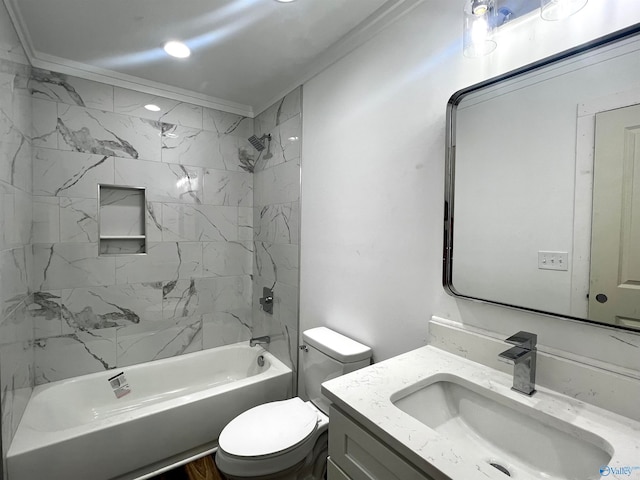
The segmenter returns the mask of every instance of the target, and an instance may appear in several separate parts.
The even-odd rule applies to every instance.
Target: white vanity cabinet
[[[332,404],[330,413],[329,444],[328,480],[436,480],[422,472],[416,467],[358,424]]]

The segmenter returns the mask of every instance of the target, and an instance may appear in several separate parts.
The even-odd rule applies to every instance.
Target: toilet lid
[[[231,455],[246,457],[254,457],[272,455],[290,449],[308,438],[317,429],[318,417],[316,411],[305,404],[298,396],[289,400],[266,403],[253,408],[241,414],[232,420],[222,431],[219,438],[219,447],[225,452]]]

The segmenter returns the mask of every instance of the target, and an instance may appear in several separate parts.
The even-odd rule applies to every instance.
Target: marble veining
[[[59,137],[58,145],[60,149],[104,155],[138,159],[146,159],[155,160],[159,159],[160,149],[158,138],[166,127],[160,122],[74,106],[58,104],[56,127]]]
[[[29,84],[31,94],[37,97],[41,96],[54,101],[62,99],[60,94],[56,92],[56,87],[60,87],[74,104],[85,107],[86,106],[82,98],[73,86],[69,83],[66,75],[51,72],[39,69],[33,69]],[[47,86],[50,88],[41,88]]]
[[[32,100],[27,88],[31,68],[23,54],[17,35],[13,34],[15,40],[0,46],[0,71],[0,367],[0,404],[2,424],[2,456],[4,460],[34,386],[35,378],[34,345],[34,321],[29,308],[32,295],[32,250],[31,245],[34,232],[32,221],[33,215],[32,134]],[[3,41],[11,38],[12,26],[1,18]],[[12,58],[24,63],[16,63],[5,58]]]
[[[113,111],[113,87],[108,85],[38,68],[33,68],[28,83],[30,94],[35,98],[42,99],[65,104],[98,109],[106,111]]]
[[[84,153],[67,152],[45,148],[35,148],[34,153],[34,166],[33,170],[34,182],[34,195],[43,196],[65,196],[79,198],[97,198],[97,183],[114,183],[114,158],[102,155],[96,155]]]

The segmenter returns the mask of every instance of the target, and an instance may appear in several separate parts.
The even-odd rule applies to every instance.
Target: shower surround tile
[[[0,346],[0,376],[1,380],[0,387],[3,393],[2,430],[3,438],[12,438],[14,433],[17,429],[23,412],[29,400],[35,380],[34,375],[34,351],[31,342],[19,342]]]
[[[199,129],[203,129],[203,107],[144,93],[118,87],[115,87],[114,106],[113,112],[161,122]],[[144,107],[150,104],[158,106],[160,110],[156,112],[150,111]]]
[[[64,243],[90,243],[98,241],[97,201],[93,199],[62,197],[59,200],[60,241]]]
[[[112,257],[97,257],[97,244],[75,244],[59,243],[57,244],[40,244],[34,245],[34,284],[36,289],[42,291],[91,286],[110,285],[115,284],[116,272],[116,259]]]
[[[139,327],[125,327],[117,329],[117,366],[122,367],[199,351],[203,349],[202,334],[202,316],[183,318],[174,322],[170,321],[157,322],[151,330],[147,325]]]
[[[254,119],[256,135],[271,134],[269,147],[255,164],[252,225],[254,232],[253,298],[252,300],[253,335],[268,335],[272,338],[269,350],[294,370],[292,392],[296,391],[296,371],[298,336],[298,306],[299,258],[298,253],[299,231],[300,167],[300,144],[302,137],[300,103],[302,88],[298,88],[270,107]],[[274,305],[273,314],[266,314],[259,303],[263,287],[273,288]]]
[[[109,156],[65,151],[43,148],[35,148],[33,159],[33,193],[37,196],[64,196],[78,198],[97,198],[99,183],[114,183],[114,158]]]
[[[282,124],[291,118],[301,113],[301,97],[302,89],[299,87],[268,108],[254,119],[254,128],[256,136],[261,136],[270,132],[277,126]]]
[[[254,275],[262,280],[264,285],[273,285],[277,282],[291,286],[297,287],[298,283],[299,265],[299,250],[298,245],[292,244],[275,244],[263,242],[257,242],[255,246],[254,267]]]
[[[158,322],[162,317],[162,285],[160,281],[155,283],[132,284],[62,290],[60,296],[61,313],[63,333],[71,333],[79,331],[128,326],[151,322]]]
[[[217,347],[249,340],[252,336],[251,329],[251,311],[248,307],[247,309],[231,312],[218,312],[211,314],[203,315],[203,348],[213,348]]]
[[[254,237],[253,226],[253,219],[254,213],[253,208],[245,207],[238,207],[238,241],[247,241],[252,242]]]
[[[41,291],[33,293],[33,297],[29,306],[34,325],[34,338],[39,339],[62,335],[63,332],[62,319],[61,291]]]
[[[114,87],[104,84],[42,69],[33,68],[28,84],[28,88],[33,98],[42,99],[64,104],[109,111],[114,111]]]
[[[59,198],[55,197],[33,197],[33,223],[32,227],[33,243],[56,243],[60,242],[60,211]]]
[[[32,234],[31,219],[32,221],[32,199],[29,193],[0,181],[0,224],[3,228],[0,232],[0,244],[4,249],[20,247],[30,243]]]
[[[58,148],[57,116],[57,104],[51,101],[35,98],[32,101],[32,135],[33,145],[37,147]]]
[[[251,275],[253,271],[253,264],[252,260],[253,252],[253,243],[249,242],[209,242],[203,244],[203,276],[210,276],[214,277],[223,276],[228,276]]]
[[[220,135],[208,131],[178,126],[173,126],[164,131],[162,139],[162,162],[196,166],[234,171],[242,171],[240,159],[241,150],[248,151],[252,148],[247,138],[231,135]]]
[[[143,283],[175,280],[182,278],[200,277],[202,269],[201,265],[202,259],[202,244],[197,242],[163,242],[154,244],[147,244],[147,255],[120,256],[113,258],[115,264],[115,283],[120,284]]]
[[[299,199],[300,191],[300,170],[299,159],[293,161],[279,164],[271,168],[264,170],[256,171],[254,175],[255,192],[254,197],[254,206],[260,206],[294,202]]]
[[[195,167],[173,164],[115,158],[115,183],[119,185],[128,185],[140,187],[146,187],[146,197],[149,202],[169,202],[201,204],[202,200],[203,169]]]
[[[253,119],[239,115],[208,108],[204,108],[203,113],[203,129],[217,133],[219,135],[233,135],[248,139],[254,132]]]
[[[299,202],[294,203],[267,205],[260,208],[254,208],[254,222],[255,240],[261,242],[275,243],[298,244]]]
[[[3,318],[10,314],[26,301],[29,293],[29,283],[27,259],[25,248],[19,247],[0,251],[0,305]]]
[[[29,304],[31,300],[29,295],[22,296],[23,301],[14,308],[10,309],[3,315],[3,319],[0,325],[0,344],[6,344],[32,341],[33,337],[33,320],[30,315]]]
[[[37,385],[116,368],[116,328],[81,331],[57,337],[52,337],[38,341],[35,347],[35,361],[36,365],[35,380]]]
[[[253,175],[248,172],[234,172],[225,170],[211,169],[206,169],[204,173],[204,183],[203,187],[204,195],[204,203],[211,205],[220,205],[244,207],[249,207],[253,205]]]
[[[162,242],[162,234],[164,230],[164,226],[162,224],[162,204],[158,202],[152,202],[147,200],[145,206],[145,218],[146,236],[147,242]]]
[[[199,205],[163,204],[162,210],[163,236],[163,241],[196,241],[200,242],[211,241],[233,241],[238,239],[238,228],[237,224],[238,214],[237,208],[211,205]]]
[[[257,119],[253,119],[40,70],[29,82],[36,119],[33,158],[34,225],[33,296],[27,289],[11,308],[31,311],[33,330],[38,338],[35,371],[38,383],[139,363],[246,340],[257,330],[273,336],[276,355],[292,367],[297,337],[297,262],[299,179],[299,140],[289,140],[300,135],[299,89]],[[97,240],[98,184],[147,188],[145,208],[147,255],[98,256]],[[19,188],[4,184],[10,176],[12,158],[29,153],[18,148],[24,135],[15,127],[7,147],[0,151],[0,205],[8,205],[11,211],[21,212]],[[253,167],[258,154],[248,142],[257,121],[274,139],[259,168],[262,205],[255,210]],[[263,318],[253,294],[254,281],[276,284],[276,315]],[[6,324],[14,339],[25,333],[23,323]],[[15,183],[28,189],[27,174],[13,169]],[[30,233],[24,229],[8,241],[29,238]],[[163,109],[154,114],[143,107],[152,102]],[[7,225],[17,222],[20,212],[0,221]],[[257,275],[254,262],[262,267]],[[32,261],[25,255],[24,265]]]
[[[0,402],[2,425],[3,461],[33,388],[35,363],[33,346],[34,322],[30,312],[32,277],[32,216],[32,100],[26,89],[31,66],[0,59]],[[19,42],[16,35],[16,45],[10,47],[10,54],[19,53]],[[2,37],[7,38],[5,30]],[[8,24],[3,21],[3,28]]]
[[[5,142],[0,139],[0,180],[26,192],[32,192],[32,164],[31,160],[32,152],[31,144],[26,136],[22,136],[19,142]]]
[[[250,308],[251,302],[251,280],[249,276],[231,276],[233,277],[210,278],[196,278],[167,282],[163,284],[163,316],[165,320],[187,317],[215,312],[229,312]]]
[[[160,145],[159,138],[163,131],[164,126],[160,122],[79,107],[62,104],[58,104],[57,118],[58,146],[61,150],[65,150],[136,159],[157,160],[160,156]]]
[[[287,162],[299,160],[301,153],[301,143],[300,141],[302,128],[300,115],[296,115],[285,122],[277,126],[268,133],[271,135],[271,142],[269,143],[268,154],[261,156],[260,160],[256,164],[256,171],[266,170],[271,167]]]

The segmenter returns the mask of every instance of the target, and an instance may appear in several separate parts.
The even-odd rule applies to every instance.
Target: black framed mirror
[[[452,96],[447,107],[447,118],[443,285],[450,295],[566,318],[578,319],[636,331],[640,330],[640,106],[640,24],[459,91]]]

